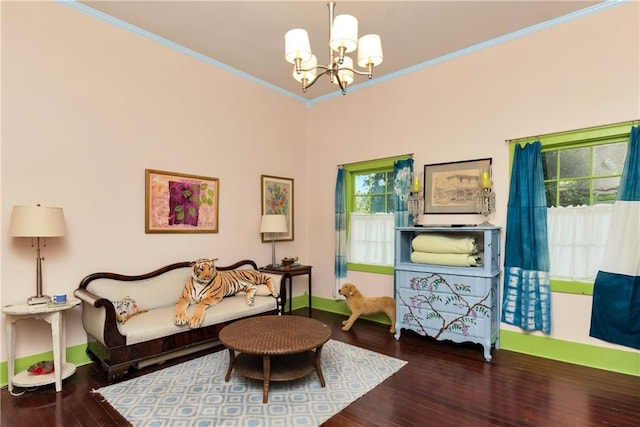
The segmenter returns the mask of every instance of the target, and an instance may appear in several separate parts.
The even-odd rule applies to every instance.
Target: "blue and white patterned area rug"
[[[278,426],[285,427],[318,426],[368,392],[404,366],[408,362],[330,339],[323,347],[321,363],[326,385],[323,389],[315,372],[297,381],[270,383],[268,403],[263,404],[262,382],[248,379],[234,372],[228,382],[223,381],[229,362],[229,351],[220,351],[130,380],[111,385],[95,390],[134,426],[235,426],[239,427],[260,426]]]

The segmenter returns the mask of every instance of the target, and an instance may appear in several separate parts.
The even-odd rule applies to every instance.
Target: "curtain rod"
[[[337,165],[337,167],[342,167],[346,165],[351,165],[355,164],[368,162],[373,161],[385,160],[390,159],[407,156],[409,157],[413,157],[415,153],[409,153],[405,154],[402,154],[394,156],[390,156],[381,158],[365,160],[355,162],[340,164]]]
[[[535,140],[539,139],[544,136],[552,135],[553,134],[573,132],[591,129],[606,126],[614,126],[627,124],[632,125],[640,125],[640,119],[635,119],[619,122],[593,126],[588,127],[562,131],[536,135],[509,139],[505,139],[505,144],[518,143],[524,140]]]

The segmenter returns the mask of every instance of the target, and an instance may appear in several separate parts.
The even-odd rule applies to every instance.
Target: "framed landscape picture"
[[[261,175],[261,215],[278,214],[282,214],[286,216],[287,222],[287,233],[279,233],[274,240],[283,241],[290,241],[294,240],[294,180],[290,178],[286,178],[274,176]],[[272,240],[271,238],[266,238],[263,232],[262,237],[262,242],[268,242]]]
[[[218,233],[219,191],[219,180],[216,178],[156,170],[145,169],[145,233]]]
[[[465,161],[424,165],[424,214],[468,214],[477,213],[476,200],[480,191],[480,177],[481,171],[490,169],[492,158]]]

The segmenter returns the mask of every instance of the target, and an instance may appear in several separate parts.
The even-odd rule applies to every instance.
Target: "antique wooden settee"
[[[94,273],[84,277],[73,294],[83,302],[82,323],[88,335],[87,353],[106,373],[110,382],[119,379],[132,368],[138,368],[218,345],[218,334],[223,327],[240,318],[269,314],[282,314],[286,298],[285,276],[268,273],[280,295],[276,298],[269,294],[265,286],[260,286],[253,306],[247,305],[244,293],[224,298],[221,302],[207,309],[201,327],[191,329],[188,325],[178,326],[173,324],[174,307],[192,271],[191,262],[178,262],[141,275],[127,275],[103,272]],[[118,320],[118,310],[123,300],[134,301],[139,311],[123,322]],[[220,271],[244,268],[257,269],[256,262],[249,260],[242,260],[231,265],[216,268]],[[188,313],[194,308],[190,306]]]

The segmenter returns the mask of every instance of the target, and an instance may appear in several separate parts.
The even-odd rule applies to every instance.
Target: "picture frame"
[[[261,175],[261,215],[276,214],[284,214],[287,219],[287,233],[278,233],[275,237],[275,241],[294,241],[294,179],[282,177],[266,175]],[[272,236],[266,236],[263,232],[262,237],[262,243],[273,241]]]
[[[145,169],[145,233],[217,233],[219,216],[219,178],[149,169]]]
[[[482,170],[491,170],[492,158],[479,159],[455,162],[424,165],[424,214],[472,214],[477,213],[476,200],[480,190],[480,175]]]

